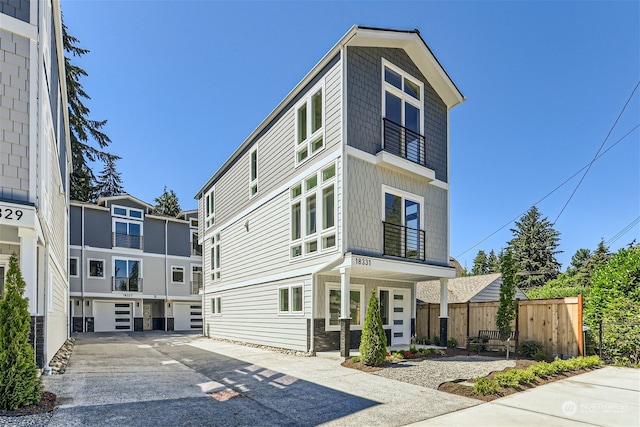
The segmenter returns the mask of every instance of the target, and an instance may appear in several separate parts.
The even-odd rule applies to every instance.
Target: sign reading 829
[[[25,213],[20,209],[17,209],[13,208],[0,206],[0,219],[20,221]]]

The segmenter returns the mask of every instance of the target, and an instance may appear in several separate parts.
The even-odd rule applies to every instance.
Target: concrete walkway
[[[49,426],[210,426],[214,425],[267,426],[275,425],[308,426],[322,425],[353,426],[434,425],[616,425],[638,425],[640,371],[621,368],[605,368],[487,403],[385,378],[340,366],[340,360],[332,357],[299,357],[216,341],[189,334],[149,332],[147,333],[79,334],[71,360],[64,375],[45,377],[45,388],[57,394],[60,405],[49,421]]]

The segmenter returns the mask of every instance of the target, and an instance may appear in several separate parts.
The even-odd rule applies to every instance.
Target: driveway
[[[123,334],[78,334],[73,355],[64,375],[45,377],[46,388],[58,395],[60,406],[49,420],[49,426],[186,426],[239,425],[243,426],[380,425],[400,425],[427,419],[482,403],[478,401],[341,367],[340,360],[322,357],[304,358],[202,338],[196,335],[151,332]]]
[[[339,359],[322,357],[304,358],[212,340],[189,334],[150,332],[123,334],[78,334],[73,355],[64,375],[44,377],[46,388],[58,395],[60,406],[43,426],[183,426],[356,425],[361,426],[418,424],[423,425],[639,425],[640,371],[622,368],[605,368],[486,403],[342,367]]]

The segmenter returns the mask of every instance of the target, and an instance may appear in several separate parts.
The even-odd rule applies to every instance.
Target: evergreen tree
[[[382,366],[386,360],[387,344],[385,330],[384,332],[379,303],[374,289],[371,294],[366,312],[366,316],[362,331],[361,342],[359,349],[361,356],[361,362],[366,365],[371,366]]]
[[[0,410],[12,410],[38,402],[42,393],[42,385],[35,360],[33,347],[29,344],[30,324],[30,316],[28,310],[28,302],[23,296],[25,284],[19,268],[17,255],[15,253],[10,257],[8,270],[6,277],[4,299],[0,299]]]
[[[181,211],[177,196],[173,190],[168,190],[165,185],[162,195],[154,199],[156,204],[154,208],[154,213],[161,215],[176,217]]]
[[[500,273],[501,270],[500,261],[499,257],[495,254],[494,250],[491,250],[489,255],[487,259],[488,267],[488,273]]]
[[[474,260],[474,264],[471,271],[471,275],[480,275],[487,274],[489,265],[488,264],[488,259],[486,254],[483,250],[479,250]]]
[[[117,159],[113,158],[107,158],[104,163],[104,167],[99,176],[98,179],[96,191],[98,197],[107,197],[119,195],[124,193],[121,175],[116,169],[115,163]]]
[[[575,254],[572,256],[570,264],[566,271],[568,274],[572,276],[578,273],[582,269],[583,269],[587,262],[591,256],[591,252],[587,248],[582,248],[577,250]]]
[[[89,118],[90,109],[83,103],[83,99],[90,99],[79,80],[88,75],[85,70],[71,63],[71,58],[66,54],[65,59],[65,66],[69,116],[71,152],[73,167],[70,183],[70,195],[71,199],[88,202],[93,202],[96,198],[96,191],[95,176],[89,163],[98,160],[105,162],[109,159],[117,159],[118,157],[101,150],[112,141],[102,130],[107,121],[97,121]],[[89,50],[77,46],[80,40],[68,34],[67,27],[62,23],[64,50],[73,57],[80,57],[89,52]],[[90,139],[94,140],[99,148],[90,145]]]
[[[555,230],[547,218],[541,218],[541,214],[536,206],[532,206],[527,213],[516,222],[516,228],[511,230],[514,237],[508,243],[508,247],[511,251],[515,262],[521,270],[517,285],[525,289],[541,285],[557,277],[561,268],[555,256],[562,251],[557,251],[559,244],[559,232]]]
[[[516,289],[516,275],[518,267],[510,250],[507,250],[503,256],[501,265],[502,281],[500,288],[500,303],[497,314],[496,321],[497,328],[501,333],[501,335],[506,336],[512,332],[512,324],[515,319],[518,301],[515,299]]]

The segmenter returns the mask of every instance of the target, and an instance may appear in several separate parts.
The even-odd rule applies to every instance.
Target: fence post
[[[430,323],[431,313],[431,303],[428,303],[427,306],[427,337],[430,341],[431,339],[431,327]]]

